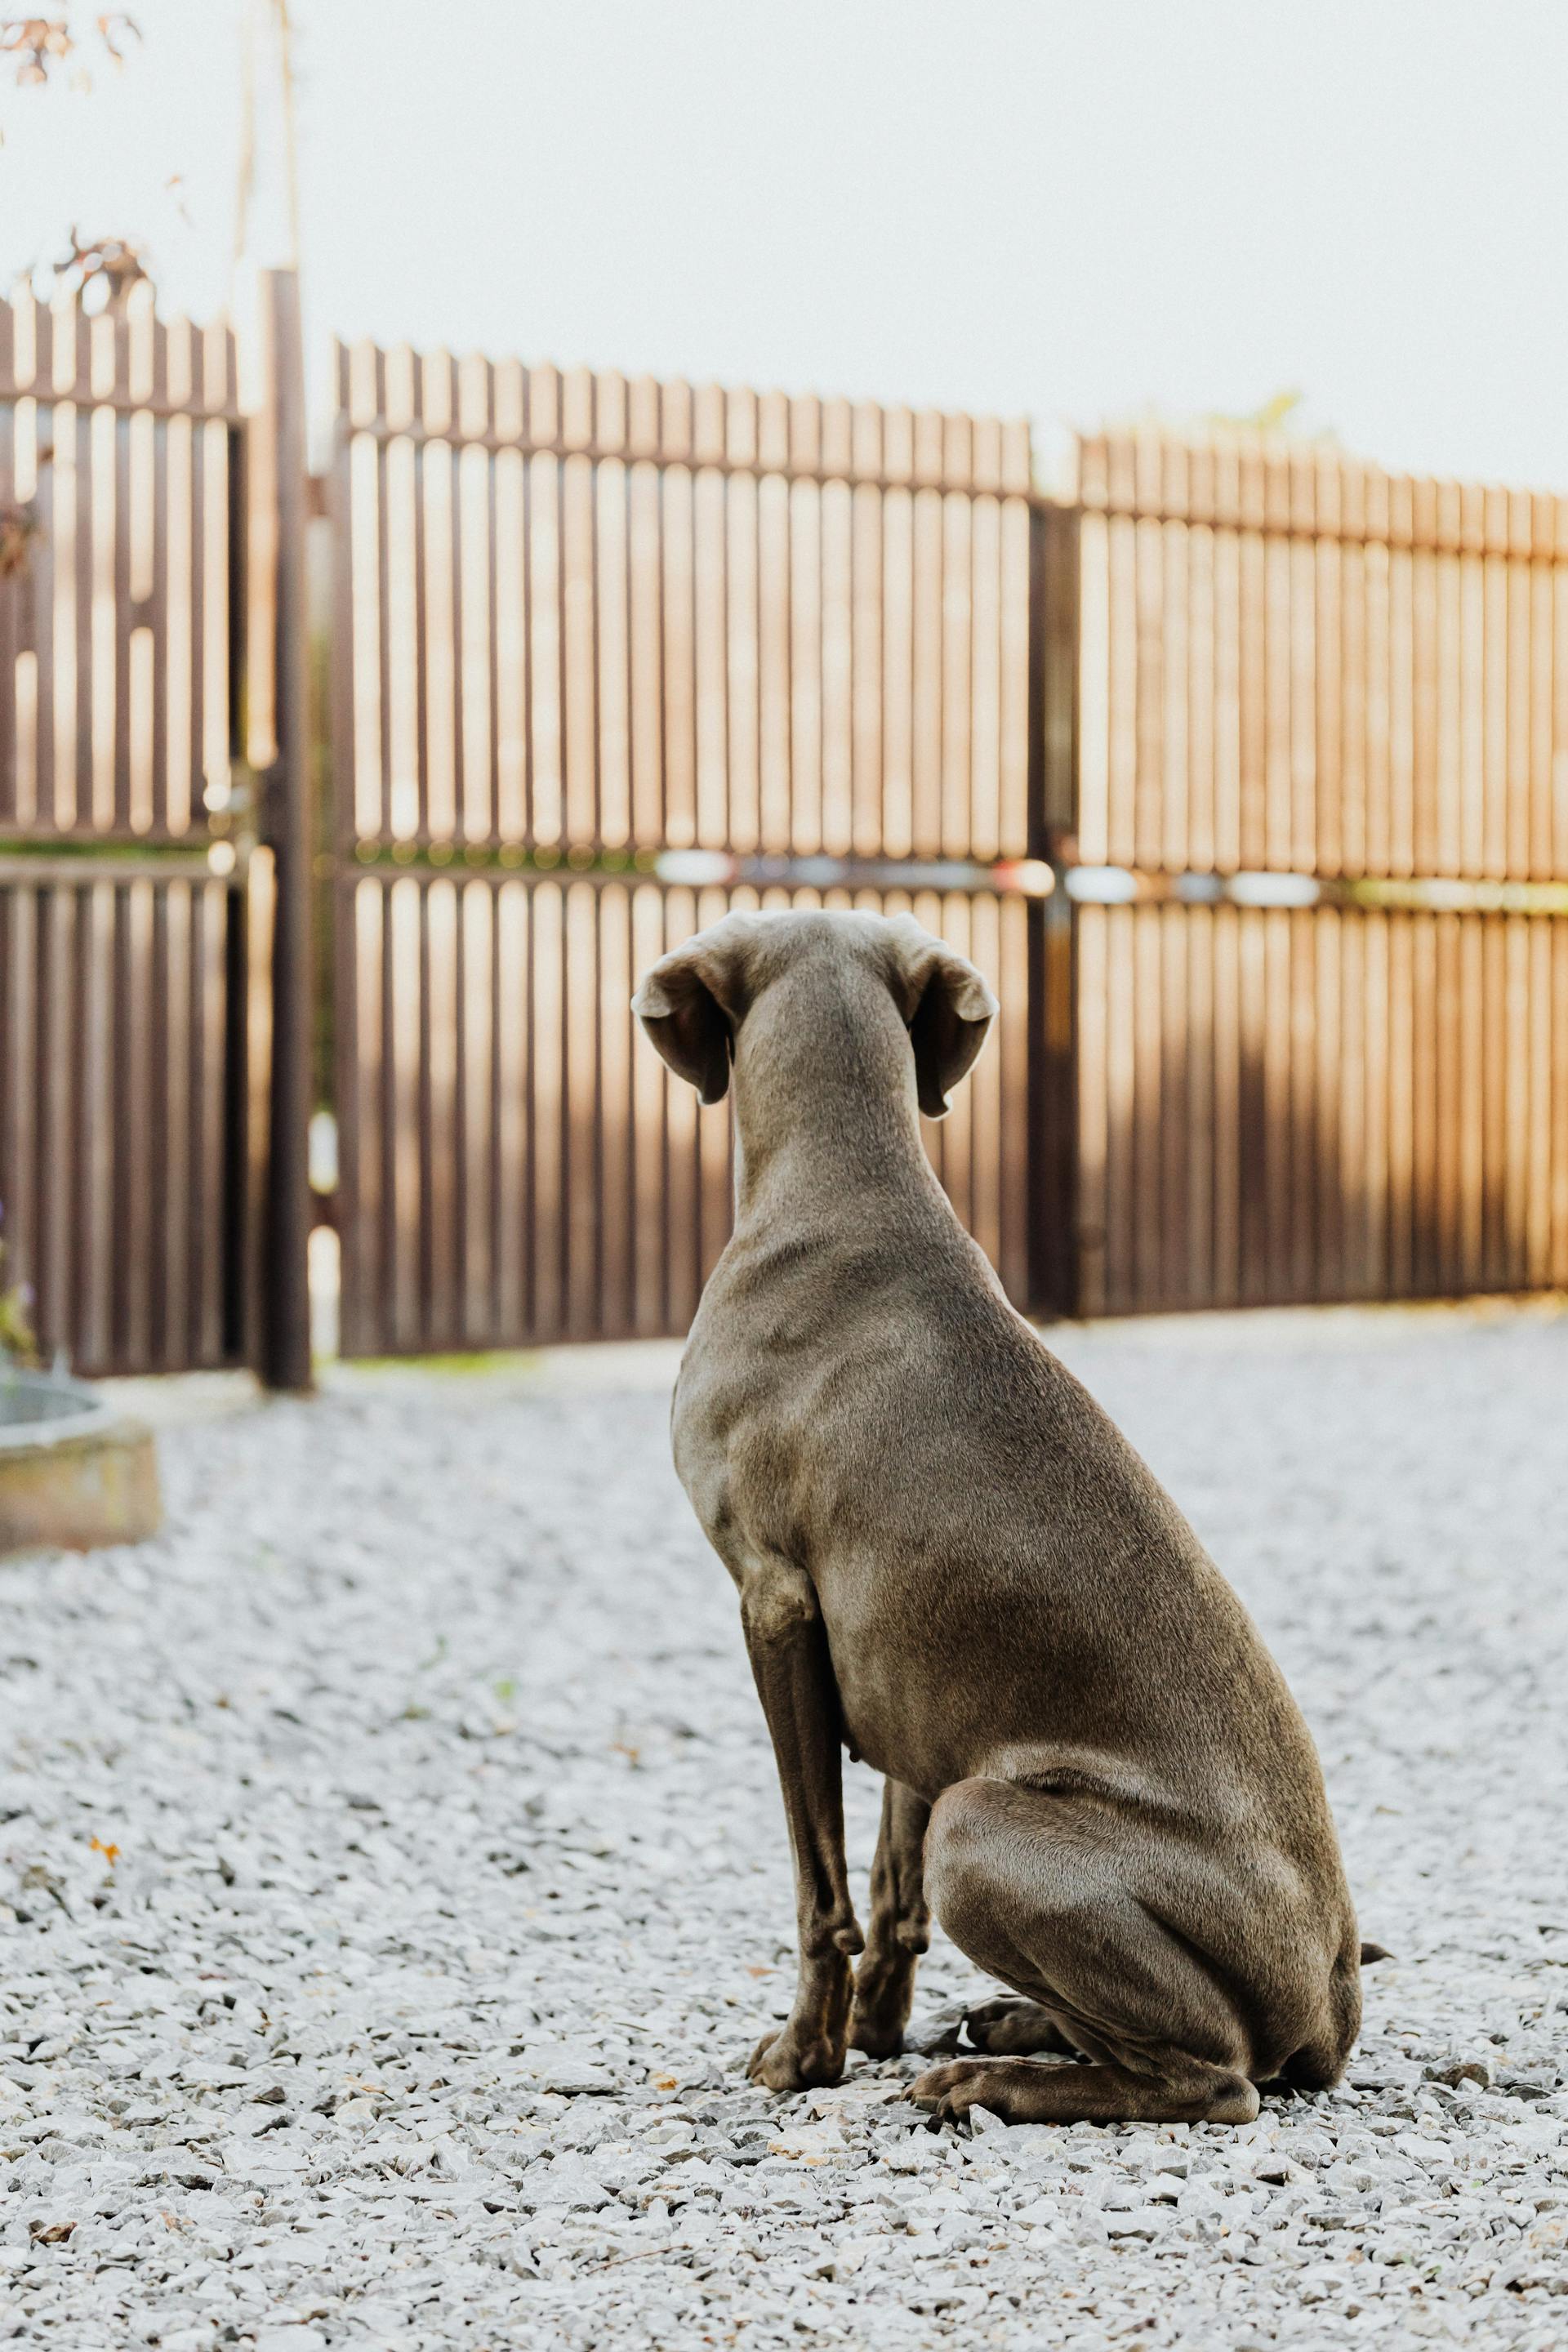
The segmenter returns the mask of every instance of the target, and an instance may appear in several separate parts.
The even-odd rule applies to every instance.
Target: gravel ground
[[[664,1349],[488,1373],[343,1375],[318,1403],[258,1405],[164,1432],[170,1528],[157,1542],[83,1561],[41,1557],[0,1570],[0,1887],[5,1971],[0,2081],[0,2335],[53,2346],[485,2347],[1005,2346],[1560,2345],[1568,2335],[1567,1867],[1563,1842],[1568,1318],[1440,1314],[1209,1320],[1067,1333],[1058,1344],[1173,1486],[1282,1656],[1321,1743],[1365,1931],[1398,1956],[1367,1975],[1367,2029],[1345,2087],[1266,2109],[1256,2126],[930,2131],[899,2095],[921,2060],[853,2064],[838,2091],[774,2101],[742,2079],[751,2042],[788,2004],[792,1906],[779,1802],[726,1579],[707,1553],[667,1463]],[[928,2038],[988,1987],[939,1939],[917,1997],[916,2031]],[[849,1771],[851,1858],[869,1862],[877,1790]]]

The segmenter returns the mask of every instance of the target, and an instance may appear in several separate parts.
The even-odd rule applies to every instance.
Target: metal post
[[[302,1391],[312,1385],[308,1253],[311,1217],[307,1160],[311,1077],[312,966],[310,919],[310,727],[306,620],[307,464],[302,332],[298,274],[290,269],[260,274],[261,407],[254,421],[255,446],[251,510],[257,553],[271,574],[269,643],[255,647],[251,678],[259,691],[270,687],[270,709],[252,708],[251,738],[271,761],[258,766],[259,836],[274,859],[275,888],[271,952],[271,1042],[258,1364],[268,1387]]]
[[[1076,1001],[1076,913],[1065,892],[1063,856],[1076,831],[1078,790],[1077,699],[1079,656],[1078,526],[1072,510],[1037,503],[1031,516],[1030,619],[1030,855],[1054,862],[1058,887],[1052,897],[1029,906],[1029,1210],[1031,1308],[1052,1318],[1079,1312],[1081,1245],[1078,1227],[1078,1017]]]

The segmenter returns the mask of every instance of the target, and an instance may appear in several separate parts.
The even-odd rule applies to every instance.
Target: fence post
[[[305,553],[307,522],[305,398],[300,286],[297,271],[278,268],[260,273],[259,405],[253,418],[249,478],[250,583],[249,736],[259,798],[258,836],[272,856],[274,894],[270,965],[271,1016],[265,1198],[260,1204],[261,1252],[258,1370],[271,1388],[303,1391],[311,1385],[308,1255],[311,1214],[308,1164],[312,1019],[309,711]]]
[[[1076,998],[1076,910],[1064,887],[1069,861],[1076,856],[1078,784],[1079,530],[1075,509],[1041,502],[1032,513],[1030,688],[1032,856],[1053,862],[1058,882],[1052,897],[1030,906],[1029,1052],[1031,1305],[1050,1318],[1077,1316],[1081,1310],[1081,1244],[1078,1225],[1078,1013]]]

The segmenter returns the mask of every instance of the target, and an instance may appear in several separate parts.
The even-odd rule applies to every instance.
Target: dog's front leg
[[[826,1633],[814,1587],[803,1570],[778,1560],[748,1568],[742,1577],[742,1614],[746,1643],[777,1761],[795,1866],[800,1969],[794,2008],[784,2028],[764,2037],[752,2053],[747,2071],[752,2079],[777,2092],[836,2084],[842,2076],[852,1995],[851,1957],[863,1948],[848,1890],[843,1832],[839,1706]]]

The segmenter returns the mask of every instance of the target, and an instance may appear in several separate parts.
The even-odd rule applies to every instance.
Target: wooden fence
[[[1076,1269],[1063,1303],[1089,1312],[1288,1300],[1404,1297],[1568,1285],[1568,500],[1386,476],[1331,451],[1190,446],[1150,436],[1083,443],[1076,511],[1059,523],[1076,551],[1077,744],[1053,810],[1081,898],[1076,911]]]
[[[11,1275],[33,1286],[41,1336],[89,1370],[254,1361],[282,1383],[306,1378],[304,1129],[311,1016],[331,1014],[346,1348],[364,1353],[681,1329],[729,1225],[730,1137],[637,1042],[627,1005],[637,974],[667,946],[732,905],[908,908],[977,960],[1004,1003],[998,1039],[928,1143],[949,1192],[1023,1307],[1077,1313],[1568,1286],[1568,503],[1386,475],[1326,450],[1145,435],[1083,441],[1072,497],[1034,491],[1026,425],[364,347],[338,352],[335,448],[323,508],[331,560],[331,800],[313,838],[331,971],[309,971],[304,448],[296,287],[269,284],[258,408],[241,419],[232,336],[155,319],[143,295],[115,318],[0,304],[0,545],[16,551],[0,583],[0,1179]]]
[[[1030,479],[1027,428],[971,419],[361,348],[339,352],[340,417],[331,501],[336,543],[337,1055],[345,1349],[362,1352],[683,1329],[730,1224],[730,1137],[637,1041],[628,1002],[640,969],[729,905],[834,903],[913,907],[983,961],[1008,1003],[1004,1043],[931,1147],[944,1181],[1023,1299],[1028,1291],[1026,906],[991,887],[993,866],[1030,847]],[[724,877],[707,889],[658,876],[673,854]]]

